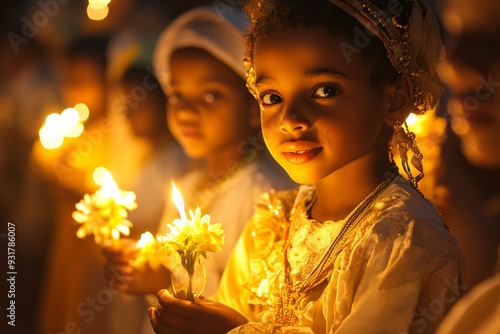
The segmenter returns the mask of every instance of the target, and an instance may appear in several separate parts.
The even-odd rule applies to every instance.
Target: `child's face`
[[[184,49],[175,52],[171,58],[171,90],[168,95],[169,101],[167,116],[169,127],[173,135],[182,146],[188,156],[192,158],[202,158],[222,156],[233,156],[239,146],[253,132],[252,125],[258,126],[258,114],[254,112],[253,120],[250,110],[250,104],[255,103],[248,92],[242,79],[224,64],[206,52],[195,49]]]
[[[256,87],[261,103],[261,114],[264,139],[272,155],[287,172],[293,180],[299,183],[316,183],[340,169],[358,168],[371,159],[362,158],[375,154],[380,154],[381,150],[387,152],[387,126],[382,135],[382,130],[390,101],[390,85],[375,84],[370,81],[373,71],[373,64],[356,55],[351,55],[349,62],[338,45],[349,42],[343,37],[329,35],[327,29],[295,27],[276,31],[258,41],[254,48],[253,61],[256,78]]]

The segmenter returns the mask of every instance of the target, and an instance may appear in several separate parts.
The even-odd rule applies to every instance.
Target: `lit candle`
[[[155,238],[151,232],[147,231],[147,232],[142,233],[141,238],[137,241],[137,245],[139,252],[137,258],[133,263],[134,266],[139,267],[143,266],[147,262],[151,268],[155,269],[159,268],[161,264],[165,262],[164,257],[157,253],[157,251],[161,246],[159,242]]]
[[[102,186],[93,195],[85,194],[84,197],[76,206],[77,211],[73,212],[72,216],[75,221],[81,225],[76,234],[78,238],[83,238],[92,234],[97,244],[106,243],[112,243],[120,238],[120,234],[129,235],[132,224],[128,219],[128,211],[134,210],[137,206],[135,192],[120,190],[118,186],[109,172],[105,171],[102,180]]]
[[[172,182],[172,197],[175,205],[180,215],[181,220],[185,222],[186,220],[187,222],[187,218],[184,206],[184,202],[182,196],[176,187],[173,181]]]
[[[141,249],[146,249],[154,247],[156,244],[156,240],[152,234],[152,233],[148,231],[146,232],[141,234],[141,238],[137,241],[137,246]]]
[[[198,207],[193,211],[189,209],[189,219],[186,214],[182,197],[172,181],[172,197],[175,205],[180,215],[180,219],[175,219],[168,227],[169,232],[163,236],[159,236],[157,240],[163,245],[158,251],[165,251],[168,257],[177,254],[177,260],[172,259],[170,269],[172,273],[171,278],[171,282],[174,295],[178,298],[189,300],[193,302],[201,293],[205,283],[205,279],[203,275],[203,265],[201,258],[208,258],[207,253],[221,251],[224,243],[224,232],[221,228],[221,223],[210,224],[210,217],[208,214],[202,215],[200,207]]]
[[[97,193],[100,199],[105,202],[112,201],[116,202],[116,201],[119,197],[119,191],[118,187],[111,174],[112,173],[110,173],[106,171],[103,176],[102,179],[102,184],[101,188]]]

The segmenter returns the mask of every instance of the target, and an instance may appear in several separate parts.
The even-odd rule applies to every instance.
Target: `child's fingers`
[[[113,257],[118,256],[125,253],[125,248],[121,247],[114,247],[108,246],[104,246],[101,248],[101,252],[107,257]]]
[[[107,273],[111,276],[121,277],[122,276],[133,276],[135,272],[134,268],[128,264],[119,264],[105,263],[104,268],[104,272]]]
[[[151,325],[154,327],[156,326],[158,321],[157,316],[157,309],[153,307],[149,307],[147,311],[150,318]]]
[[[127,263],[132,260],[136,259],[137,255],[135,252],[131,252],[121,251],[117,252],[115,251],[105,252],[107,251],[102,251],[102,252],[105,257],[107,262],[116,263]]]
[[[130,258],[136,258],[139,249],[135,241],[131,239],[124,239],[120,240],[120,244],[116,246],[117,245],[109,246],[102,246],[101,251],[106,257],[111,259],[116,258],[123,258],[121,257]]]
[[[158,306],[156,310],[156,317],[160,323],[176,329],[190,333],[192,332],[192,325],[196,323],[193,319],[182,316],[172,313],[173,309],[171,308],[165,310],[162,306]]]
[[[163,289],[158,292],[157,296],[159,303],[160,307],[168,311],[170,314],[185,318],[191,319],[195,319],[197,311],[195,305],[197,304],[186,300],[178,299],[173,297],[167,290]]]
[[[169,325],[161,321],[158,316],[158,310],[153,307],[148,308],[148,312],[150,319],[151,324],[155,333],[158,334],[184,334],[188,332],[181,330],[180,330]]]
[[[130,286],[131,282],[132,281],[122,281],[110,280],[105,278],[105,283],[106,287],[124,292],[127,292]]]
[[[129,270],[123,271],[119,271],[115,268],[106,268],[105,266],[104,273],[104,277],[106,284],[106,286],[120,290],[126,289],[134,279],[133,272],[127,271]]]

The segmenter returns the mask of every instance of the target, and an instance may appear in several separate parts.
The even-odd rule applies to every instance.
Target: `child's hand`
[[[145,294],[149,293],[154,294],[160,289],[165,288],[169,285],[170,279],[170,275],[168,270],[162,266],[156,270],[152,269],[147,262],[137,266],[136,261],[139,253],[139,249],[135,240],[126,238],[119,240],[118,246],[104,247],[102,251],[106,258],[104,269],[104,277],[106,282],[106,286],[116,289],[123,292],[135,294]]]
[[[188,333],[192,334],[207,333],[207,329],[210,329],[210,333],[226,333],[232,329],[249,322],[244,316],[235,310],[223,304],[201,297],[197,299],[194,303],[184,300],[175,298],[167,290],[159,290],[158,297],[159,304],[156,308],[152,307],[148,309],[148,311],[154,331],[158,334],[165,334]]]

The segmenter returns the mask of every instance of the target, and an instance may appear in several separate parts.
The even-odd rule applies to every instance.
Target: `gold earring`
[[[396,121],[393,126],[395,140],[398,148],[402,166],[411,184],[416,188],[418,188],[418,183],[424,176],[422,158],[423,160],[423,155],[418,148],[414,133],[409,130],[406,122],[402,123],[400,121]],[[413,176],[408,159],[408,154],[410,150],[412,155],[410,162],[420,174]]]

